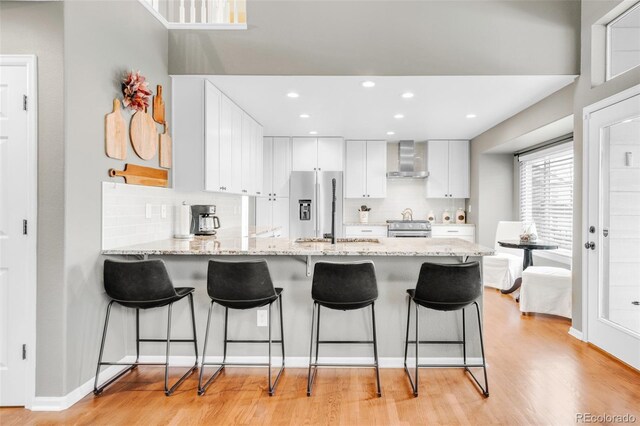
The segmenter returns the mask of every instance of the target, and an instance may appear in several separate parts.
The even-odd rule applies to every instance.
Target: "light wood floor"
[[[163,368],[140,368],[109,387],[101,397],[88,396],[68,410],[57,413],[40,413],[14,408],[0,409],[1,426],[33,424],[269,424],[297,425],[315,424],[369,425],[374,424],[503,424],[507,425],[528,424],[543,425],[576,423],[576,413],[620,415],[630,413],[640,424],[640,374],[568,335],[569,321],[555,317],[536,315],[521,317],[514,299],[489,289],[485,295],[485,331],[491,396],[485,400],[462,370],[421,370],[420,396],[414,399],[403,369],[381,369],[383,398],[376,398],[374,391],[374,376],[369,369],[332,369],[319,371],[312,398],[306,397],[306,369],[287,369],[283,375],[275,396],[268,397],[264,369],[230,369],[213,384],[205,396],[196,396],[197,376],[193,376],[170,398],[162,393]]]

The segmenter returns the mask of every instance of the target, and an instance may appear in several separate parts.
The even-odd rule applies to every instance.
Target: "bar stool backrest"
[[[163,261],[159,259],[129,262],[106,259],[104,263],[104,285],[107,295],[114,300],[132,302],[144,302],[155,301],[175,297],[176,293]]]
[[[425,304],[419,303],[432,308],[444,310],[452,310],[459,309],[471,303],[482,295],[482,285],[479,261],[460,264],[438,264],[426,262],[422,264],[414,296],[417,301],[428,302]]]
[[[233,262],[228,261],[210,260],[208,267],[208,273],[207,290],[209,295],[213,300],[230,301],[254,301],[272,298],[277,295],[271,279],[267,263],[265,260]]]
[[[374,264],[370,261],[363,262],[338,263],[330,262],[319,262],[315,264],[312,285],[312,299],[329,303],[343,304],[367,302],[376,300],[378,296],[378,290]]]

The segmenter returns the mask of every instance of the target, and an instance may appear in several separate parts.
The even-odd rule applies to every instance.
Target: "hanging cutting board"
[[[168,171],[160,169],[152,168],[130,164],[126,164],[123,171],[112,169],[109,170],[109,176],[114,177],[120,176],[125,178],[125,183],[130,184],[150,186],[167,187],[168,183]]]
[[[150,160],[156,155],[158,138],[156,127],[153,118],[145,111],[137,111],[132,118],[130,128],[130,135],[133,148],[137,155],[144,160]]]
[[[121,105],[119,99],[113,99],[113,111],[105,116],[105,147],[107,157],[123,160],[126,159],[127,150],[126,129],[126,124],[121,112]]]
[[[165,122],[164,134],[160,134],[159,145],[159,157],[160,167],[166,168],[168,169],[172,167],[172,141],[171,137],[168,132],[168,126]]]
[[[160,124],[165,124],[165,105],[162,96],[162,86],[157,84],[157,93],[153,100],[153,117],[154,121]]]

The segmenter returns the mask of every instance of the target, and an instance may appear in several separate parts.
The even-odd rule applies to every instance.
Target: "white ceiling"
[[[419,140],[434,139],[471,139],[570,83],[574,80],[574,76],[421,76],[393,77],[327,76],[206,76],[215,85],[264,126],[266,136],[308,136],[310,131],[317,131],[319,136],[342,136],[349,139],[386,139],[390,140],[409,139]],[[360,84],[366,80],[375,81],[374,88],[365,88]],[[402,99],[401,94],[408,91],[416,95],[411,99]],[[293,90],[300,96],[294,99],[285,96]],[[298,116],[304,113],[309,114],[311,118],[303,119]],[[404,114],[404,119],[395,119],[394,114]],[[468,114],[477,114],[476,118],[464,118]],[[392,137],[386,134],[390,131],[396,132]]]

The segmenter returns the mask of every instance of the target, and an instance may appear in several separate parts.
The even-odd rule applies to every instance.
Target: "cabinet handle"
[[[373,230],[369,229],[364,229],[360,231],[364,233],[367,232],[373,232]]]
[[[276,194],[274,192],[273,196],[276,197]]]
[[[316,168],[312,169],[315,171],[318,169]]]
[[[631,304],[636,306],[640,306],[640,301],[632,301]]]
[[[459,233],[459,231],[457,230],[449,230],[446,232],[451,233]]]

